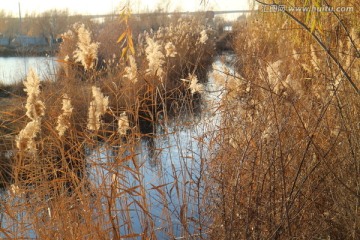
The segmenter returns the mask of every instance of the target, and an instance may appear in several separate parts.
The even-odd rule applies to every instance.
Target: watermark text
[[[275,5],[270,5],[262,6],[262,11],[265,12],[282,12],[286,11],[291,12],[353,12],[355,8],[350,6],[346,7],[347,6],[341,7],[335,7],[325,6],[317,7],[313,6],[309,7],[298,7],[282,5],[273,4]]]

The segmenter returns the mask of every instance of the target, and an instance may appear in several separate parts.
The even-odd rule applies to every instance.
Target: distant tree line
[[[55,39],[57,37],[68,29],[70,25],[76,22],[81,21],[82,17],[81,15],[74,16],[70,16],[68,10],[58,10],[54,9],[41,13],[26,13],[21,19],[17,16],[15,17],[9,13],[5,12],[4,10],[0,10],[0,36],[13,38],[18,35],[22,35],[42,37],[51,38]]]

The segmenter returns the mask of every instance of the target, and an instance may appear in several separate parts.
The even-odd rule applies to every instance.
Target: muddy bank
[[[55,56],[59,48],[58,44],[51,46],[35,46],[25,47],[5,46],[0,46],[0,57],[22,56]]]

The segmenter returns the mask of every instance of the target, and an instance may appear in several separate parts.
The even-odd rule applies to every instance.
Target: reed
[[[129,14],[124,14],[121,22],[111,22],[101,28],[93,23],[76,24],[66,33],[58,55],[60,69],[55,81],[39,81],[34,71],[30,72],[20,95],[12,95],[11,101],[2,101],[0,151],[2,173],[0,177],[4,192],[1,196],[1,218],[0,235],[5,238],[78,239],[284,239],[302,238],[359,239],[359,151],[360,147],[359,96],[354,86],[359,86],[360,65],[358,60],[359,28],[358,22],[352,14],[304,15],[300,12],[293,15],[307,25],[314,21],[313,31],[295,29],[293,23],[281,13],[256,13],[236,22],[233,42],[234,50],[233,61],[224,60],[222,65],[214,64],[214,32],[202,24],[198,18],[172,19],[165,17],[169,23],[145,32]],[[312,34],[325,40],[322,47]],[[212,67],[211,82],[207,84],[207,74]]]
[[[205,40],[209,46],[213,46],[213,40],[205,34],[206,27],[195,19],[185,19],[151,32],[146,32],[134,37],[139,39],[134,47],[137,52],[122,55],[123,45],[108,45],[100,41],[103,32],[91,25],[76,24],[66,33],[58,55],[60,69],[55,81],[39,81],[36,72],[31,70],[23,87],[26,95],[13,95],[11,101],[23,102],[16,108],[6,105],[1,117],[11,120],[8,142],[3,136],[4,150],[9,152],[10,156],[0,155],[7,165],[2,168],[2,184],[7,187],[3,194],[0,235],[5,238],[78,239],[86,238],[105,239],[141,238],[146,239],[188,237],[204,234],[197,228],[204,225],[205,217],[197,215],[202,208],[199,191],[200,178],[196,184],[191,180],[198,168],[193,165],[199,161],[194,152],[188,154],[186,162],[174,155],[159,162],[158,155],[168,147],[154,145],[158,138],[169,139],[177,145],[176,150],[178,155],[188,147],[181,144],[181,137],[172,133],[180,122],[170,120],[176,125],[168,128],[169,120],[193,114],[193,94],[201,89],[213,55],[213,49],[205,48],[204,44],[194,44]],[[157,179],[149,180],[149,163],[158,172]],[[121,37],[123,28],[113,29]],[[190,82],[181,81],[191,75]],[[107,60],[108,52],[114,52]],[[142,153],[145,144],[146,153]]]

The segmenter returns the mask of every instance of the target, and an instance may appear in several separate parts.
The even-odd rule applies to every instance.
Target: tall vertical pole
[[[19,25],[19,32],[21,36],[22,33],[22,20],[21,13],[20,2],[18,2],[19,14],[19,22],[20,20]]]

